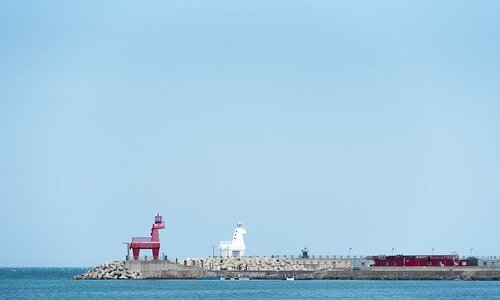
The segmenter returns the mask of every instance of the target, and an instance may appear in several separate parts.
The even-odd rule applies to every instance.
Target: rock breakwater
[[[103,264],[99,265],[88,271],[84,273],[75,276],[72,278],[79,280],[93,279],[96,280],[113,280],[142,279],[142,274],[128,269],[124,261],[115,261],[111,262],[106,262]]]
[[[302,262],[287,258],[259,257],[244,257],[240,258],[228,257],[218,258],[211,257],[209,258],[186,258],[178,263],[187,266],[195,266],[203,269],[215,271],[303,271],[308,270],[307,266]]]

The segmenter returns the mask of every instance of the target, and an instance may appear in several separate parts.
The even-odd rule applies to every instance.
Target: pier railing
[[[264,256],[259,255],[255,256],[245,256],[242,258],[276,258],[297,259],[307,259],[312,260],[310,259],[319,260],[335,260],[356,259],[364,259],[368,256],[362,255],[310,255],[306,258],[305,258],[300,255],[266,255]],[[215,255],[217,256],[207,256],[210,258],[223,258],[228,256],[219,256]]]
[[[256,256],[244,256],[241,258],[275,258],[298,259],[321,260],[329,260],[334,259],[334,260],[357,259],[363,259],[367,256],[357,255],[346,256],[342,255],[311,255],[305,259],[299,255],[266,255],[264,256],[258,255]],[[153,260],[153,256],[149,255],[141,255],[137,260],[144,261],[148,261]],[[165,255],[160,255],[157,260],[166,261],[172,261],[172,258]],[[224,258],[228,256],[221,256],[217,255],[215,256],[208,256],[208,258]],[[134,260],[132,256],[126,255],[125,260],[129,261],[130,260]]]

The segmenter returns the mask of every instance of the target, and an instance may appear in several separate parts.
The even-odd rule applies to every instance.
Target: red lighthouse
[[[151,237],[133,237],[129,247],[132,249],[134,261],[139,259],[140,249],[152,249],[153,259],[157,261],[159,254],[160,244],[159,229],[165,229],[165,224],[162,219],[161,215],[157,214],[155,217],[155,221],[152,226],[151,231]]]

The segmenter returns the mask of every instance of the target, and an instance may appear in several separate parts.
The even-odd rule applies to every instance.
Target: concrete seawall
[[[185,266],[166,261],[126,261],[125,263],[128,269],[132,270],[134,272],[140,272],[145,279],[195,279],[209,277],[215,277],[218,275],[211,271],[205,270],[199,267]]]
[[[372,280],[500,280],[500,268],[490,269],[467,267],[446,268],[438,267],[408,267],[404,268],[386,267],[371,267],[359,270],[341,269],[313,271],[308,270],[294,271],[234,271],[222,270],[214,271],[205,269],[195,266],[186,266],[164,261],[126,261],[127,268],[135,272],[140,272],[143,279],[188,279],[211,278],[240,278],[281,280],[287,277],[293,277],[300,280],[317,279]]]

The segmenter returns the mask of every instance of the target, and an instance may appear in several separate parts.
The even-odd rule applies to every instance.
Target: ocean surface
[[[249,299],[428,299],[500,299],[500,281],[372,281],[350,280],[264,281],[263,280],[235,281],[205,280],[140,280],[118,281],[87,281],[73,280],[72,276],[84,272],[87,268],[0,268],[0,299],[48,299],[92,299],[96,298],[113,299],[149,299],[153,298],[174,299],[232,299],[236,298]]]

